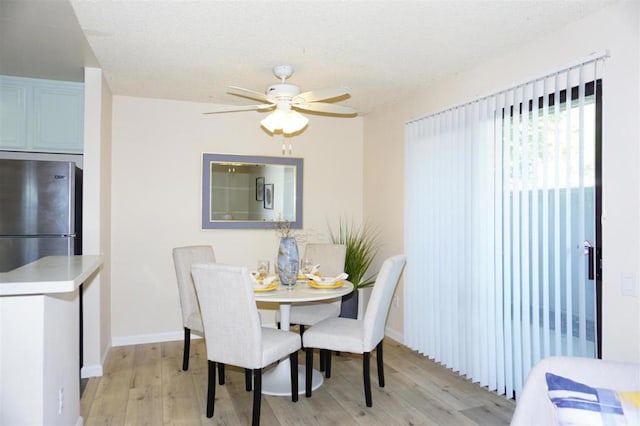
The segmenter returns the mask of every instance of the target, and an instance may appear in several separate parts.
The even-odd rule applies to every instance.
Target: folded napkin
[[[250,275],[254,283],[254,287],[266,287],[270,285],[276,278],[276,276],[274,275],[268,276],[261,278],[259,274],[256,272],[254,272],[250,274]]]
[[[342,273],[335,277],[324,277],[318,276],[314,274],[305,274],[305,275],[308,279],[312,280],[321,285],[331,285],[337,282],[338,281],[347,279],[349,275],[346,273]]]

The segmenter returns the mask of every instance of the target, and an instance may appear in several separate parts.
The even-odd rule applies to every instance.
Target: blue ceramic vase
[[[299,266],[299,254],[296,239],[293,237],[283,237],[280,241],[277,260],[278,264],[278,273],[281,283],[286,286],[293,286],[295,283],[297,278]]]

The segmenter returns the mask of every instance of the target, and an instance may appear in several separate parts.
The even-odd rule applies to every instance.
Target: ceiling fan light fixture
[[[299,113],[295,111],[289,111],[286,116],[286,119],[282,129],[283,129],[283,133],[288,134],[295,133],[301,130],[306,127],[309,121],[306,117]]]
[[[278,109],[261,121],[261,126],[263,127],[271,133],[275,133],[277,130],[281,130],[285,134],[295,133],[301,130],[307,126],[309,119],[294,110],[285,111]]]
[[[274,133],[277,130],[282,129],[286,116],[285,112],[279,109],[277,109],[261,121],[261,126],[268,130],[270,133]]]

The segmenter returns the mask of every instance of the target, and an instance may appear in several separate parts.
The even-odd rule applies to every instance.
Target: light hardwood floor
[[[480,387],[390,339],[385,339],[384,354],[386,387],[378,388],[374,358],[371,363],[373,407],[365,407],[361,371],[362,365],[361,356],[346,354],[332,357],[332,375],[309,399],[302,395],[296,404],[287,397],[262,396],[261,425],[276,425],[508,425],[515,407],[514,402]],[[205,405],[207,366],[204,340],[192,340],[190,366],[187,372],[182,372],[182,341],[112,348],[107,356],[103,377],[89,379],[81,398],[81,413],[87,425],[249,425],[251,420],[252,392],[245,392],[243,370],[228,366],[225,385],[216,387],[215,417],[207,419],[205,415]],[[304,354],[300,351],[299,358],[303,364]],[[318,362],[317,352],[314,361]]]

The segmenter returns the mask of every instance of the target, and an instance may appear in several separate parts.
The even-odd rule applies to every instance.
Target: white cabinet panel
[[[4,76],[0,76],[0,150],[10,150],[65,153],[83,153],[83,83],[78,83]]]
[[[20,149],[24,147],[26,140],[27,94],[27,90],[22,84],[14,84],[3,80],[0,85],[0,149]]]
[[[82,152],[83,128],[82,124],[83,110],[83,100],[77,87],[60,87],[56,85],[34,87],[33,107],[34,120],[32,129],[33,133],[32,149],[40,151],[71,152]]]

